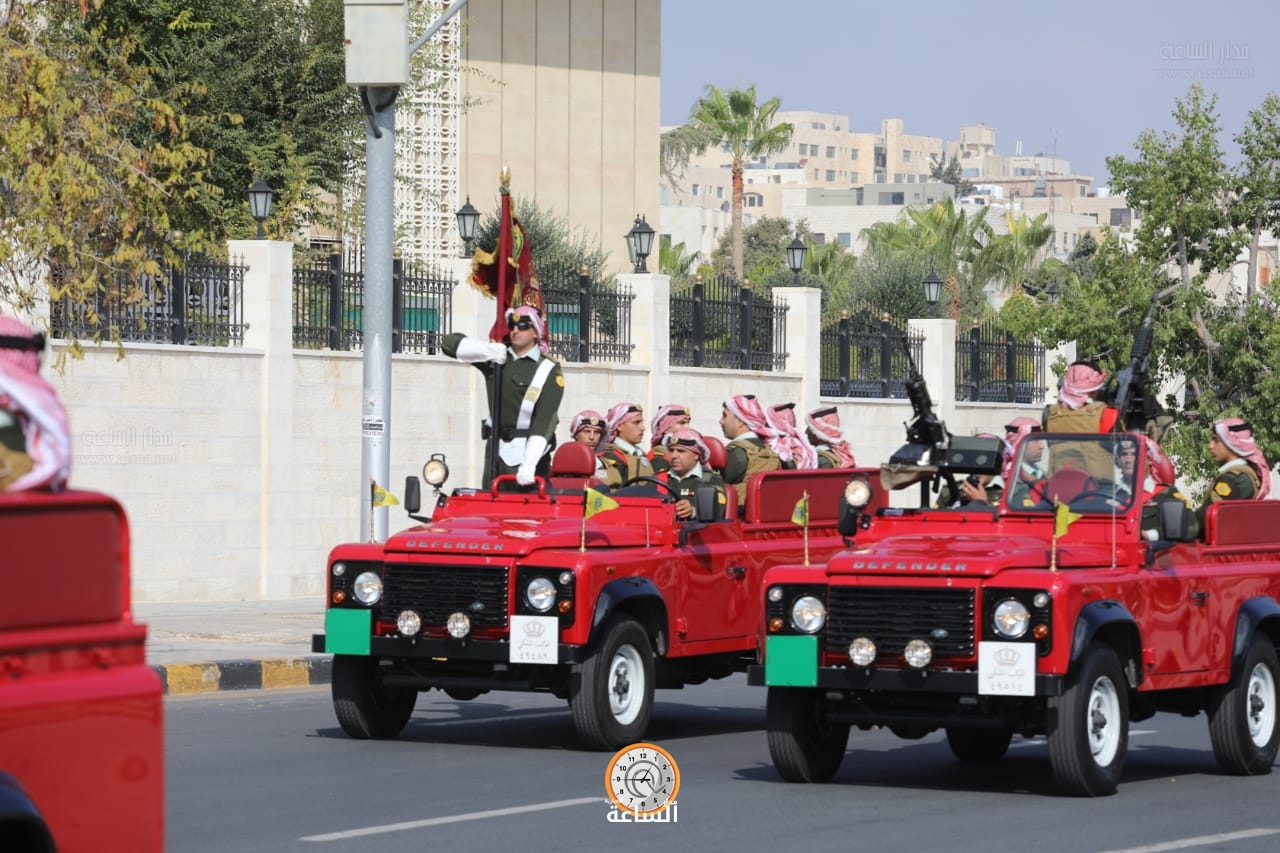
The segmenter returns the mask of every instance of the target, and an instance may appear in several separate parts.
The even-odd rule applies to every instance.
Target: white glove
[[[460,361],[468,363],[487,362],[504,363],[507,357],[507,347],[500,343],[490,343],[469,337],[464,337],[459,341],[456,354],[456,358]]]
[[[535,481],[537,464],[548,447],[548,440],[542,436],[535,435],[527,438],[523,460],[516,473],[517,483],[522,486],[532,485]]]

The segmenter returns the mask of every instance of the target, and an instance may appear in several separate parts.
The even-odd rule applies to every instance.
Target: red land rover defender
[[[1032,434],[1021,441],[1013,475],[999,507],[877,509],[864,504],[869,485],[853,483],[842,500],[841,528],[855,543],[822,566],[778,565],[766,574],[763,599],[767,628],[764,663],[749,670],[750,683],[767,686],[768,745],[775,766],[786,781],[829,781],[843,761],[851,727],[883,726],[909,740],[943,728],[954,756],[966,762],[996,762],[1015,736],[1046,736],[1052,771],[1061,790],[1076,795],[1110,795],[1122,778],[1130,724],[1162,711],[1188,715],[1206,711],[1214,756],[1225,773],[1270,773],[1277,753],[1280,615],[1280,501],[1222,501],[1211,506],[1201,538],[1186,542],[1189,510],[1178,500],[1154,504],[1144,492],[1145,447],[1136,435]],[[1138,450],[1138,466],[1126,474],[1115,462],[1118,452]],[[889,466],[889,478],[907,483],[908,466]],[[919,467],[925,478],[941,471],[937,464]]]
[[[328,560],[325,634],[314,637],[313,650],[333,654],[332,689],[335,712],[343,729],[354,738],[394,738],[406,725],[420,693],[436,687],[455,700],[469,700],[491,690],[545,691],[569,701],[580,740],[592,748],[614,749],[641,740],[652,715],[654,688],[677,688],[742,671],[756,660],[761,631],[757,601],[764,571],[782,562],[824,561],[843,546],[834,511],[853,470],[781,471],[755,475],[749,486],[745,516],[739,517],[732,497],[724,519],[711,521],[710,500],[701,501],[699,521],[679,522],[667,484],[648,476],[611,494],[618,507],[585,518],[584,487],[595,467],[588,449],[583,466],[562,464],[576,449],[569,444],[558,451],[549,481],[540,481],[536,493],[504,493],[500,476],[489,490],[459,489],[439,499],[432,518],[381,543],[336,546]],[[807,529],[792,522],[796,505],[807,491],[811,507]],[[443,461],[435,457],[424,469],[425,480],[438,488],[443,481]],[[405,508],[416,513],[417,479],[412,477]]]
[[[162,686],[158,676],[145,662],[145,628],[131,616],[128,524],[119,503],[103,495],[79,491],[53,492],[0,493],[0,534],[9,594],[0,598],[0,850],[10,853],[45,851],[163,851],[163,783]]]

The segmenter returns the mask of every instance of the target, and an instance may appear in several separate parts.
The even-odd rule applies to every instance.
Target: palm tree
[[[662,239],[659,245],[659,272],[671,278],[671,289],[675,291],[685,286],[690,278],[690,271],[696,264],[700,255],[699,251],[688,252],[684,242],[672,244],[669,239]]]
[[[1010,294],[1020,293],[1023,285],[1038,266],[1037,261],[1044,248],[1055,236],[1054,226],[1047,221],[1047,214],[1043,213],[1031,220],[1024,214],[1015,217],[1011,212],[1005,212],[1007,233],[997,237],[986,247],[984,265],[991,278],[1001,281]]]
[[[743,171],[747,161],[777,153],[790,145],[794,127],[787,122],[775,123],[775,116],[781,104],[780,98],[775,97],[758,105],[755,87],[723,91],[709,84],[691,112],[688,124],[698,154],[715,145],[723,146],[731,154],[733,262],[734,272],[739,280],[743,277]]]

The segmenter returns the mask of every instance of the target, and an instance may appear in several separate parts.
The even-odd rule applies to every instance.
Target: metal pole
[[[388,528],[388,508],[372,509],[370,495],[370,480],[385,488],[390,488],[390,390],[392,335],[392,289],[394,242],[395,104],[399,86],[368,86],[360,89],[366,112],[366,161],[365,296],[363,310],[363,356],[361,480],[358,491],[361,496],[360,536],[369,530],[376,541],[386,541]],[[410,56],[423,46],[444,24],[466,4],[467,0],[455,0],[448,9],[410,46]]]

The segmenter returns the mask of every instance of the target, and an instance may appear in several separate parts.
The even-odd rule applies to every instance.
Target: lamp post
[[[471,204],[468,196],[463,206],[456,213],[457,227],[465,246],[464,257],[473,257],[473,245],[480,216],[479,211]]]
[[[936,272],[932,271],[923,279],[924,294],[926,302],[930,305],[930,318],[936,318],[937,314],[937,306],[940,296],[943,282]]]
[[[808,249],[797,233],[795,238],[788,246],[786,250],[788,267],[791,269],[794,275],[794,286],[800,286],[800,272],[804,265]]]
[[[260,178],[248,189],[248,196],[252,217],[257,221],[257,230],[256,239],[261,240],[266,239],[264,228],[264,223],[269,216],[274,196],[274,190]]]
[[[643,216],[638,214],[631,230],[628,235],[629,240],[628,244],[629,252],[634,248],[634,273],[639,274],[648,274],[646,259],[651,252],[655,231],[645,220]]]

